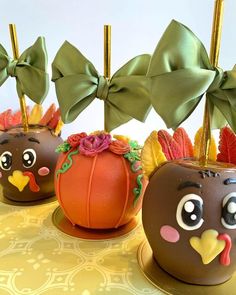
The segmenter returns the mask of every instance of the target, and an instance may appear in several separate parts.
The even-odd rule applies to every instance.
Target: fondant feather
[[[201,141],[202,133],[202,126],[197,132],[194,139],[194,157],[199,158],[200,154]],[[217,149],[214,137],[212,135],[211,139],[211,143],[209,149],[209,160],[216,161]]]
[[[145,176],[149,177],[152,173],[159,165],[167,160],[162,150],[162,147],[158,140],[158,135],[157,131],[153,131],[146,140],[143,148],[141,154],[141,159],[143,171]]]
[[[220,131],[219,152],[217,156],[217,161],[221,162],[225,162],[229,163],[236,164],[236,136],[234,132],[228,127],[225,127],[220,130]]]
[[[39,123],[41,119],[43,114],[43,110],[42,105],[36,104],[35,104],[31,111],[30,116],[29,114],[28,120],[29,124],[39,124]]]
[[[191,141],[187,133],[184,128],[180,127],[176,129],[173,135],[174,140],[176,141],[179,147],[181,153],[181,157],[185,158],[192,157],[193,157],[193,146]]]
[[[167,160],[172,160],[182,158],[182,154],[180,148],[178,144],[175,140],[167,131],[163,130],[159,130],[158,133],[158,141],[160,142],[162,149],[163,152]]]
[[[60,109],[58,108],[56,112],[54,113],[52,118],[47,125],[51,128],[54,129],[55,129],[61,117]]]
[[[47,110],[41,119],[39,123],[40,125],[44,125],[46,126],[50,121],[53,117],[53,116],[56,111],[56,107],[54,103],[53,103]]]

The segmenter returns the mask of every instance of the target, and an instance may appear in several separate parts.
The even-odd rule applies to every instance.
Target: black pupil
[[[12,163],[12,156],[9,154],[4,154],[1,159],[1,163],[3,168],[5,169],[9,169],[11,167]]]
[[[28,151],[24,153],[22,157],[22,160],[25,167],[29,167],[33,164],[34,160],[34,154],[32,152]]]
[[[236,225],[236,197],[231,197],[224,206],[222,210],[222,216],[225,221],[228,225]]]
[[[193,200],[190,200],[186,201],[182,209],[181,216],[182,214],[182,219],[185,224],[189,226],[194,226],[198,224],[202,217],[203,211],[202,205],[200,202],[200,201],[192,199]]]

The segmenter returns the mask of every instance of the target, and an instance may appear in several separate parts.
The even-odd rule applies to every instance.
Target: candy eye
[[[225,197],[222,204],[222,213],[221,222],[224,227],[228,229],[235,229],[236,227],[236,192],[232,192]]]
[[[32,149],[27,149],[23,152],[22,159],[23,165],[25,168],[29,168],[33,166],[35,164],[36,160],[36,152]]]
[[[194,230],[200,228],[204,220],[202,219],[203,211],[203,201],[201,197],[195,194],[188,194],[183,197],[180,201],[177,207],[176,216],[177,221],[180,227],[181,227],[186,230]]]
[[[11,152],[7,151],[6,151],[2,153],[0,157],[0,167],[4,170],[10,170],[12,165],[12,156]]]

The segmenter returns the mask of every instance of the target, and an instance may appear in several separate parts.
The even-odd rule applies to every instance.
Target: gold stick
[[[14,59],[18,59],[19,57],[19,50],[15,24],[9,24],[9,27],[11,40],[13,55]],[[26,106],[25,96],[23,94],[22,97],[19,97],[21,113],[22,115],[22,120],[23,128],[25,132],[28,132],[29,127],[28,126],[28,120]]]
[[[108,80],[110,80],[111,76],[111,25],[104,25],[104,77]],[[106,131],[106,127],[105,112],[105,102],[104,104],[104,131]]]
[[[223,17],[224,5],[224,0],[216,0],[215,2],[214,17],[213,21],[211,41],[210,58],[211,63],[214,67],[218,66],[219,55],[221,38],[222,28]],[[199,161],[201,165],[206,166],[208,161],[210,144],[211,142],[211,134],[210,117],[208,105],[208,103],[206,100],[205,105],[203,121],[203,128],[201,142],[200,154]]]

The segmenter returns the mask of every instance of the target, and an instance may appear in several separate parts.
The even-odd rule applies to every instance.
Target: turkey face
[[[196,161],[194,164],[186,161],[173,161],[165,164],[158,169],[151,178],[144,197],[143,206],[143,223],[145,232],[153,252],[155,259],[162,268],[175,277],[186,282],[194,284],[212,285],[221,283],[229,279],[232,275],[236,268],[236,253],[235,249],[236,235],[236,168],[221,166],[217,162],[210,167],[204,168],[200,167]]]
[[[54,195],[53,175],[57,159],[56,148],[62,141],[61,137],[56,136],[47,128],[34,127],[36,128],[30,128],[27,133],[23,132],[22,128],[14,128],[0,134],[0,182],[3,188],[3,195],[8,199],[21,202],[30,201],[34,201],[46,198]]]

